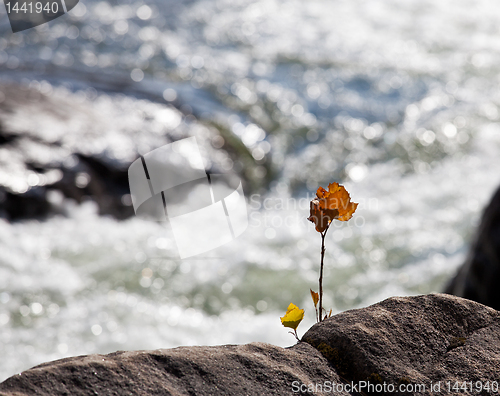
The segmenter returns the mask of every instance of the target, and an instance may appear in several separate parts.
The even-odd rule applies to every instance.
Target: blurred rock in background
[[[500,290],[499,286],[500,278],[500,188],[498,188],[484,212],[473,244],[466,261],[459,270],[457,274],[446,287],[445,292],[476,301],[496,309],[500,311]]]
[[[250,155],[242,155],[242,144],[221,136],[220,130],[210,125],[205,125],[191,114],[187,114],[161,99],[142,100],[120,94],[99,93],[93,88],[73,92],[62,85],[55,87],[46,82],[17,83],[4,81],[0,86],[1,99],[0,104],[0,216],[9,220],[38,217],[53,213],[65,213],[64,202],[71,200],[79,204],[89,200],[96,202],[100,215],[110,215],[121,220],[133,214],[128,183],[128,166],[140,155],[173,141],[190,136],[196,136],[204,156],[206,169],[219,174],[231,170],[241,173],[247,191],[257,188],[264,182],[241,171],[259,167]],[[108,89],[120,83],[116,81],[108,81]]]

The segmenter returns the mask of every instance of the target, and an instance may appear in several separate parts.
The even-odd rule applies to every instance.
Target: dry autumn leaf
[[[302,320],[304,315],[304,309],[300,309],[295,305],[291,302],[288,307],[287,311],[284,316],[280,318],[282,323],[284,327],[288,327],[294,329],[292,330],[296,330],[297,327]]]
[[[318,232],[322,232],[326,230],[329,226],[329,225],[334,219],[338,217],[339,213],[337,209],[330,210],[326,209],[322,209],[320,205],[320,201],[317,199],[313,199],[310,204],[310,217],[307,219],[316,224],[316,229]]]
[[[357,207],[358,203],[351,202],[349,194],[345,188],[345,187],[335,182],[329,184],[328,191],[322,187],[318,188],[316,196],[311,202],[309,220],[315,224],[317,231],[321,233],[326,230],[334,219],[341,221],[347,221],[351,218]]]
[[[310,289],[311,296],[313,300],[314,306],[316,307],[319,300],[319,294],[316,292],[312,291],[312,289]]]

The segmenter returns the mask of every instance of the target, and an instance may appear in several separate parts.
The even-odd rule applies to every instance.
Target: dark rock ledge
[[[402,393],[420,395],[445,395],[461,393],[446,389],[449,383],[469,381],[492,385],[494,381],[500,381],[500,312],[472,301],[444,294],[432,294],[423,296],[390,298],[369,307],[341,313],[322,323],[314,325],[303,337],[302,342],[290,348],[282,348],[262,343],[206,347],[182,347],[173,349],[149,351],[118,352],[107,355],[92,355],[68,358],[40,365],[8,379],[0,385],[0,395],[280,395],[303,394],[308,392],[294,392],[294,384],[323,384],[327,381],[338,383],[369,381],[373,384],[392,384],[397,388],[399,384],[426,384],[426,390]],[[356,395],[370,392],[322,392],[317,388],[319,394]],[[440,392],[431,392],[429,386],[440,381]],[[461,392],[465,394],[499,394],[485,389],[481,392]]]
[[[495,309],[500,309],[500,289],[498,285],[500,281],[500,186],[494,194],[488,205],[483,212],[480,225],[475,233],[475,237],[466,260],[456,275],[446,287],[445,292],[485,304]]]

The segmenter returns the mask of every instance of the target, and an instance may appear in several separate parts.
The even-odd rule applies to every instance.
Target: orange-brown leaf
[[[313,300],[314,306],[316,307],[318,303],[319,299],[319,294],[316,292],[312,291],[312,289],[310,289],[311,296]]]
[[[341,221],[346,221],[350,219],[359,204],[351,202],[350,196],[345,187],[336,183],[330,183],[327,191],[321,187],[319,188],[317,193],[321,209],[326,210],[338,210],[338,215],[337,219]]]
[[[338,220],[343,221],[347,221],[351,219],[358,205],[358,203],[353,203],[351,201],[343,211],[339,210],[339,215]]]
[[[310,208],[310,217],[307,219],[316,224],[315,225],[316,230],[321,233],[325,231],[333,220],[337,219],[340,221],[347,221],[351,219],[358,206],[358,203],[351,202],[350,196],[345,187],[335,182],[334,183],[330,183],[327,190],[320,186],[317,190],[316,197],[311,201]]]
[[[322,198],[324,198],[327,193],[328,195],[328,191],[324,189],[324,188],[320,186],[317,191],[317,197],[321,199]]]
[[[313,199],[310,204],[310,217],[307,219],[315,224],[316,231],[321,232],[325,231],[333,220],[338,217],[339,213],[338,209],[322,209],[320,201],[317,199]]]

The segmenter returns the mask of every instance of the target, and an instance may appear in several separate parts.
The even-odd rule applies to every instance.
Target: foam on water
[[[284,346],[294,342],[278,320],[290,302],[306,308],[306,316],[299,329],[299,335],[315,321],[308,288],[317,289],[320,237],[307,220],[309,195],[318,185],[335,179],[343,182],[360,206],[352,222],[334,225],[328,234],[325,262],[325,306],[337,311],[370,304],[392,295],[405,295],[440,291],[462,261],[481,210],[500,181],[499,97],[497,36],[499,7],[487,1],[395,2],[389,0],[320,2],[278,1],[227,1],[111,3],[88,0],[51,24],[0,39],[0,65],[9,70],[32,69],[40,81],[53,67],[88,73],[104,70],[124,73],[139,83],[144,73],[147,81],[176,81],[176,94],[194,108],[198,93],[211,92],[215,109],[228,109],[215,117],[249,148],[257,162],[267,153],[279,176],[266,195],[249,197],[250,226],[237,240],[195,260],[177,260],[171,232],[166,226],[134,218],[121,222],[97,215],[92,202],[75,207],[70,200],[60,204],[67,216],[55,216],[45,221],[0,222],[0,380],[43,361],[75,355],[129,349],[152,349],[186,345],[217,344],[265,341]],[[160,111],[158,105],[101,94],[102,105],[112,110],[118,105]],[[121,145],[120,135],[106,137],[104,146]],[[265,140],[255,137],[255,124],[266,130]],[[200,110],[199,118],[208,120],[214,115]],[[137,128],[144,126],[138,117]]]
[[[278,195],[265,202],[267,209],[257,209],[256,198],[250,204],[250,228],[237,240],[218,249],[202,260],[176,260],[171,232],[165,226],[135,218],[122,222],[98,216],[90,203],[71,209],[71,217],[55,217],[44,222],[29,221],[12,224],[1,222],[2,247],[1,251],[2,351],[2,372],[4,377],[43,361],[85,353],[105,353],[120,349],[153,349],[183,345],[237,343],[264,341],[284,346],[294,342],[279,323],[279,316],[290,300],[306,308],[306,319],[299,330],[305,330],[315,320],[307,288],[316,288],[320,237],[305,220],[307,214],[306,197],[300,202],[286,195]],[[466,241],[477,222],[479,211],[496,185],[494,172],[500,165],[498,156],[487,158],[479,152],[460,161],[444,161],[432,173],[398,177],[397,167],[386,164],[370,167],[366,183],[347,183],[353,197],[360,197],[361,205],[356,215],[357,221],[335,227],[328,232],[325,279],[325,306],[338,310],[370,304],[392,295],[404,295],[439,291],[464,258]]]

